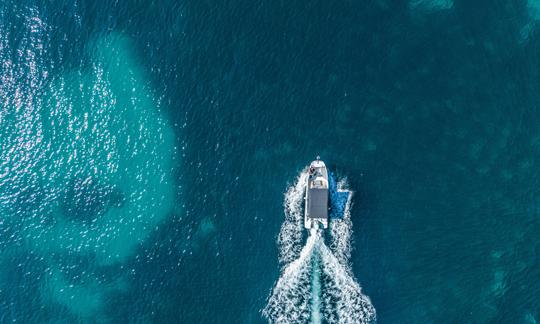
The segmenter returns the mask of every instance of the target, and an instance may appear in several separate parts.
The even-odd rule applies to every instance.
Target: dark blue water
[[[356,1],[73,1],[3,0],[0,9],[0,323],[99,323],[122,322],[177,323],[265,323],[261,312],[280,273],[276,240],[283,220],[283,195],[302,169],[318,154],[355,192],[351,214],[353,230],[352,272],[375,307],[379,323],[536,323],[540,318],[540,171],[540,4],[537,0],[500,1],[466,0]]]

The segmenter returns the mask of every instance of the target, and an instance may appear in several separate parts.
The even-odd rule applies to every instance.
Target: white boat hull
[[[306,184],[305,199],[304,225],[306,229],[317,229],[321,228],[324,229],[328,228],[328,200],[329,192],[328,173],[325,165],[323,161],[317,159],[311,163],[309,170],[309,176]]]

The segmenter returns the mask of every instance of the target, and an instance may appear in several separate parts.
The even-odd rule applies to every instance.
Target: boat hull
[[[309,170],[309,174],[306,185],[305,198],[304,227],[308,229],[328,228],[328,201],[329,197],[328,174],[326,167],[323,161],[317,159],[310,164]]]

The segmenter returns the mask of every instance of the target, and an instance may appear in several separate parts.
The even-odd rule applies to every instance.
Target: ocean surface
[[[274,322],[355,323],[375,321],[384,323],[539,323],[540,311],[540,0],[364,0],[312,1],[104,0],[1,0],[0,5],[0,323],[259,323]],[[327,237],[308,236],[297,219],[302,200],[298,190],[308,164],[319,154],[342,187],[352,192],[342,223],[337,222]]]

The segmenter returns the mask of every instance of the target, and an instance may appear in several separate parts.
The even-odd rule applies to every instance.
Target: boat
[[[306,229],[318,229],[322,227],[324,229],[328,228],[328,213],[329,207],[328,203],[329,197],[329,186],[327,169],[325,164],[317,155],[317,159],[310,164],[305,194],[305,211],[304,224]]]

